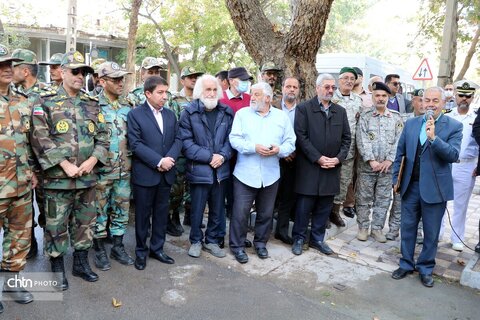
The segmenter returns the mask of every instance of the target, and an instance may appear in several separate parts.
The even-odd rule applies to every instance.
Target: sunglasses
[[[468,99],[473,97],[473,95],[462,94],[458,94],[458,97],[463,98],[467,98]]]
[[[392,85],[396,87],[400,85],[400,83],[398,82],[391,82]]]
[[[71,69],[71,72],[73,76],[76,76],[80,74],[85,77],[88,73],[86,69],[81,68],[77,68],[75,69]]]

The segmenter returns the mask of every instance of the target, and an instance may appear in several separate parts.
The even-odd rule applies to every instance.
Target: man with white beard
[[[224,238],[226,231],[225,209],[224,205],[226,182],[230,174],[229,161],[232,155],[232,150],[229,140],[234,114],[231,108],[218,102],[222,95],[222,89],[214,76],[206,74],[197,79],[193,92],[193,100],[185,108],[180,117],[180,137],[183,143],[183,153],[187,160],[186,171],[186,178],[190,185],[190,190],[192,207],[191,212],[191,227],[189,239],[191,243],[188,253],[191,257],[199,258],[202,249],[219,258],[225,257],[225,251],[219,247],[219,242]],[[207,201],[209,209],[207,229],[204,236],[201,227],[204,212]]]

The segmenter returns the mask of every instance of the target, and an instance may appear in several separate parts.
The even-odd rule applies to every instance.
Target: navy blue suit
[[[415,270],[424,275],[431,275],[435,264],[435,259],[440,228],[447,201],[453,199],[453,181],[451,173],[451,163],[458,161],[462,137],[462,124],[454,119],[443,115],[435,122],[435,133],[436,139],[432,142],[427,140],[420,151],[419,164],[420,168],[418,181],[412,180],[416,153],[419,142],[420,130],[422,126],[423,116],[413,118],[407,121],[399,141],[395,161],[393,165],[393,184],[396,184],[402,158],[406,157],[405,166],[401,183],[400,193],[402,198],[401,235],[401,252],[400,267],[405,270]],[[420,255],[415,263],[414,258],[415,244],[417,233],[417,227],[421,217],[423,221],[424,241]]]
[[[150,241],[150,251],[157,252],[163,250],[164,245],[168,214],[170,189],[176,178],[175,166],[167,172],[160,172],[157,167],[161,159],[165,157],[171,157],[176,160],[181,152],[182,143],[178,135],[178,124],[174,112],[165,108],[162,112],[163,124],[163,134],[149,106],[146,102],[128,113],[128,142],[133,155],[132,164],[132,178],[135,207],[136,255],[144,258],[148,253],[148,247],[146,243],[148,231],[150,227],[150,218],[152,214],[152,233]]]

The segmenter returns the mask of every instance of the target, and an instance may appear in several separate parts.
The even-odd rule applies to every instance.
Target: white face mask
[[[445,95],[448,99],[449,98],[453,97],[453,91],[445,91]]]

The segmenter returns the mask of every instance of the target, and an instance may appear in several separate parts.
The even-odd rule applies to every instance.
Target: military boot
[[[97,268],[103,271],[109,270],[111,267],[110,260],[109,262],[104,244],[104,240],[102,239],[93,239],[93,245],[95,253],[95,257],[94,261]]]
[[[121,236],[113,236],[113,246],[111,250],[110,258],[111,258],[118,261],[119,262],[124,265],[130,265],[134,264],[134,260],[132,258],[125,250],[123,243],[123,235]]]
[[[21,304],[25,304],[29,303],[33,301],[33,295],[18,283],[17,279],[20,279],[18,272],[14,272],[10,271],[2,270],[5,276],[4,277],[3,294],[10,296],[10,298],[16,302]]]
[[[168,215],[168,217],[166,233],[170,235],[175,237],[179,237],[182,235],[183,231],[183,227],[180,226],[179,216],[178,219],[178,225],[177,225],[175,220],[176,220],[174,216],[175,216],[175,210],[173,213]]]
[[[334,204],[330,215],[329,218],[330,221],[338,227],[344,227],[346,226],[342,218],[341,218],[339,213],[341,205],[339,204]]]
[[[74,260],[72,274],[75,276],[80,277],[85,280],[89,282],[94,282],[98,280],[98,275],[91,270],[88,260],[88,250],[75,250],[73,256],[74,256]]]
[[[189,209],[185,208],[184,216],[183,225],[190,226],[191,226],[191,221],[190,217],[191,213]]]
[[[68,289],[69,285],[68,286],[68,281],[66,277],[64,265],[64,260],[63,256],[62,256],[54,258],[50,258],[52,272],[55,273],[54,277],[57,284],[55,287],[57,290],[64,291]]]
[[[30,259],[34,257],[38,254],[38,244],[36,238],[35,239],[34,227],[32,227],[31,236],[31,245],[28,253],[27,254],[26,259]]]
[[[180,214],[178,210],[173,210],[172,215],[172,222],[175,227],[182,233],[184,232],[184,230],[181,224],[180,219]]]

